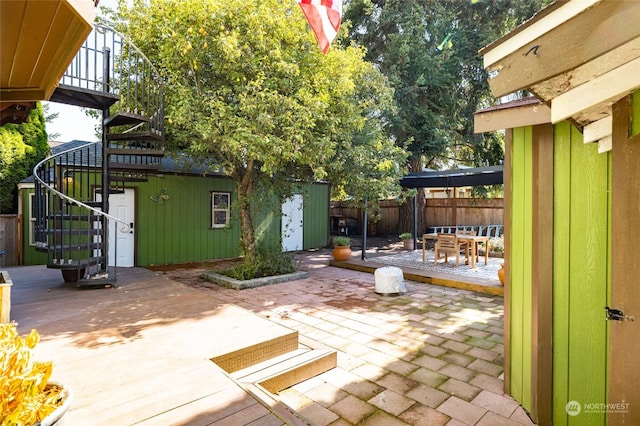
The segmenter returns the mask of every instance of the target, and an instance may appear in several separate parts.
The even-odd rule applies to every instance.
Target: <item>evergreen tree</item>
[[[30,112],[28,120],[21,124],[6,124],[0,127],[0,213],[17,213],[17,184],[23,179],[31,175],[36,164],[44,158],[49,149],[47,134],[45,128],[45,119],[42,106],[39,101],[36,107]]]

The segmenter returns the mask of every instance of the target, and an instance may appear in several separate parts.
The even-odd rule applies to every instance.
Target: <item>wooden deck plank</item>
[[[13,268],[10,273],[14,282],[12,318],[18,322],[21,334],[37,328],[42,337],[37,349],[37,359],[54,361],[54,379],[69,385],[74,393],[74,402],[65,417],[65,425],[160,424],[209,424],[229,418],[248,423],[263,419],[266,424],[281,424],[277,417],[233,381],[209,359],[241,348],[292,334],[291,330],[234,305],[224,304],[202,292],[140,268],[128,268],[115,289],[87,290],[63,283],[59,271],[39,267]]]

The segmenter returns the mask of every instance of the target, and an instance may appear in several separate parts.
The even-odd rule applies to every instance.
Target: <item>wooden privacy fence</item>
[[[425,232],[431,228],[447,226],[465,226],[502,225],[504,221],[504,199],[500,198],[485,199],[481,198],[435,198],[426,200],[423,223],[419,225],[418,233]],[[362,235],[362,209],[349,206],[347,202],[331,201],[330,216],[330,230],[332,234],[341,234],[345,228],[349,235]],[[395,200],[382,200],[380,204],[380,220],[374,224],[370,221],[368,227],[370,235],[397,235],[400,231],[400,203]]]
[[[500,198],[487,199],[479,198],[435,198],[426,200],[425,215],[425,227],[452,226],[498,225],[504,223],[504,199]]]

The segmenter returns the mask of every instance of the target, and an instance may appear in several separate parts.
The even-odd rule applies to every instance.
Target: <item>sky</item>
[[[49,104],[49,114],[59,112],[59,116],[51,122],[46,123],[46,132],[50,135],[49,139],[52,140],[51,136],[57,133],[61,134],[55,140],[61,142],[66,142],[74,140],[79,140],[91,142],[97,140],[94,128],[100,121],[87,116],[80,107],[50,102],[43,102],[43,104]],[[104,6],[112,8],[116,8],[117,4],[117,0],[101,0],[98,6]],[[98,8],[95,12],[99,12]]]
[[[94,126],[98,124],[99,120],[86,116],[82,108],[64,104],[49,102],[43,102],[43,104],[49,104],[49,114],[58,112],[59,116],[54,120],[46,123],[46,130],[49,136],[49,139],[61,142],[68,142],[74,140],[79,140],[91,142],[96,141]],[[55,138],[51,137],[57,133],[61,134]]]

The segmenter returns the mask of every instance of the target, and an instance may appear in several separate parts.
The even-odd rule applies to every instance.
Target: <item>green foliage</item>
[[[238,280],[246,280],[263,277],[279,275],[295,272],[298,266],[292,253],[283,253],[279,241],[267,239],[258,243],[255,257],[245,258],[242,263],[222,272],[225,275]]]
[[[242,241],[245,256],[250,257],[256,251],[251,209],[257,204],[256,195],[273,194],[284,200],[296,184],[313,180],[329,180],[335,190],[357,200],[376,199],[398,191],[398,179],[404,172],[397,162],[406,158],[404,151],[385,136],[380,118],[389,114],[392,96],[386,80],[376,67],[364,60],[365,52],[360,46],[333,47],[326,56],[321,53],[303,15],[295,3],[276,0],[180,0],[158,0],[150,2],[137,1],[128,8],[126,2],[120,2],[119,26],[152,61],[166,80],[167,147],[185,151],[214,168],[222,167],[237,185]]]
[[[407,240],[412,239],[413,235],[409,232],[405,232],[401,234],[400,233],[399,238],[402,240]]]
[[[351,242],[350,243],[350,238],[345,236],[333,236],[332,241],[334,246],[350,246]]]
[[[36,107],[30,112],[28,122],[20,124],[6,124],[0,128],[0,213],[17,213],[17,184],[23,179],[31,175],[35,165],[44,158],[48,148],[48,143],[44,123],[44,115],[42,105],[38,102]]]
[[[388,118],[389,128],[398,143],[407,144],[412,157],[417,160],[412,171],[420,171],[424,165],[437,168],[445,166],[452,162],[477,166],[497,163],[503,154],[500,137],[493,135],[473,135],[473,112],[494,102],[487,83],[488,77],[477,51],[492,42],[541,9],[550,0],[458,1],[424,0],[352,0],[345,3],[345,19],[351,23],[349,38],[368,48],[367,58],[376,63],[395,89],[395,101],[399,113]]]

